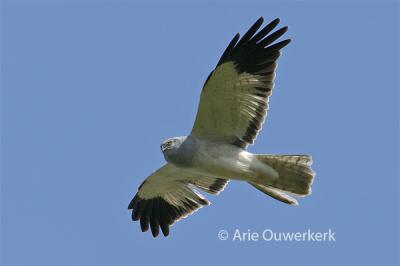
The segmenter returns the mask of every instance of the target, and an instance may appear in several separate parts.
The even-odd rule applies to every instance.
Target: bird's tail
[[[248,182],[254,187],[268,195],[287,204],[297,205],[297,200],[291,196],[305,196],[311,194],[311,187],[315,174],[311,169],[312,159],[310,155],[267,155],[261,154],[255,156],[259,161],[273,168],[279,175],[279,177],[269,184],[254,182]]]

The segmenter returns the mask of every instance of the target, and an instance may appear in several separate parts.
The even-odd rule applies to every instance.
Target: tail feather
[[[253,183],[254,182],[249,182],[250,184],[262,192],[270,196],[275,199],[291,205],[298,205],[298,203],[296,199],[295,198],[288,195],[284,192],[277,189],[275,189],[271,187],[259,184]]]
[[[272,184],[262,184],[249,182],[254,187],[272,197],[283,202],[294,205],[297,205],[297,201],[289,195],[300,196],[305,196],[311,194],[311,187],[315,174],[311,169],[312,159],[310,155],[256,155],[259,161],[268,165],[278,172],[279,176]]]

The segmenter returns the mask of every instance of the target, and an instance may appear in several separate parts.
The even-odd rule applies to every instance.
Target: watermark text
[[[310,229],[305,230],[301,232],[277,231],[270,229],[266,229],[262,231],[253,231],[249,229],[245,230],[236,229],[231,232],[226,231],[228,230],[223,229],[218,232],[218,239],[225,241],[248,242],[256,242],[260,241],[273,242],[336,242],[336,234],[333,230],[329,229],[325,231],[314,231]]]

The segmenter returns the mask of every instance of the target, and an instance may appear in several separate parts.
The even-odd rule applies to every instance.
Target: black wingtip
[[[263,16],[260,16],[258,20],[257,20],[255,24],[261,24],[265,21],[264,20]]]
[[[163,224],[160,224],[161,229],[164,236],[167,237],[169,234],[169,225],[167,224],[161,223]]]
[[[218,65],[219,65],[226,60],[230,53],[233,48],[234,48],[238,41],[240,37],[240,33],[236,33],[236,34],[231,41],[225,50],[217,64]],[[206,81],[206,83],[211,75],[210,73],[210,75]]]
[[[133,211],[131,217],[132,221],[138,221],[140,218],[140,216],[135,215],[135,211],[134,213]]]
[[[267,48],[269,52],[270,51],[274,51],[279,50],[283,48],[288,45],[291,41],[291,39],[288,39],[281,41],[272,45]]]
[[[155,239],[159,234],[159,225],[158,223],[154,224],[153,221],[152,221],[150,225],[152,235]]]
[[[280,22],[280,18],[275,18],[271,23],[275,24],[279,24]]]
[[[238,42],[237,46],[240,46],[245,43],[248,42],[259,29],[263,23],[264,20],[263,17],[260,17],[250,28],[243,36],[242,39]]]
[[[280,20],[281,19],[277,18],[276,19],[272,21],[269,23],[255,35],[252,39],[253,42],[256,43],[257,43],[267,36],[275,27],[279,24]]]
[[[148,231],[149,227],[149,225],[148,220],[146,223],[146,221],[141,219],[140,221],[141,231],[144,232]]]
[[[289,27],[287,26],[285,26],[283,27],[277,31],[282,32],[282,34],[286,33],[288,31]]]
[[[130,202],[128,206],[128,210],[129,210],[133,209],[135,204],[137,200],[137,195],[135,195],[135,196]]]
[[[286,26],[279,29],[270,35],[260,41],[258,44],[259,45],[263,47],[266,47],[278,39],[284,34],[287,32],[288,28],[287,26]]]

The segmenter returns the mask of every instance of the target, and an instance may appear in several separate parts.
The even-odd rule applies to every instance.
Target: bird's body
[[[266,179],[266,182],[278,178],[278,173],[268,165],[259,161],[255,155],[237,146],[221,142],[214,142],[207,140],[198,139],[192,136],[187,137],[177,137],[184,140],[178,146],[171,150],[164,151],[164,155],[167,162],[172,164],[177,167],[193,173],[226,179],[232,179],[246,181],[250,182],[259,179]]]
[[[311,168],[312,160],[309,155],[279,155],[253,154],[247,151],[248,145],[253,144],[264,122],[267,112],[276,74],[277,61],[281,54],[280,50],[291,41],[285,40],[273,43],[287,31],[286,26],[270,34],[279,22],[277,18],[259,31],[264,19],[260,18],[239,41],[239,33],[232,39],[215,68],[210,74],[204,85],[195,122],[190,135],[168,139],[160,146],[167,163],[152,174],[139,186],[139,190],[128,206],[132,211],[132,220],[140,220],[141,231],[147,231],[150,227],[154,237],[158,236],[160,228],[165,236],[169,235],[169,227],[182,218],[186,217],[200,208],[210,203],[195,188],[213,194],[219,194],[231,179],[245,181],[262,192],[282,202],[297,206],[297,200],[292,196],[305,196],[310,194],[314,173]]]

